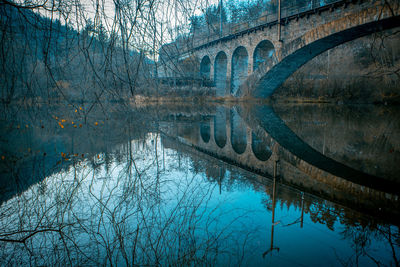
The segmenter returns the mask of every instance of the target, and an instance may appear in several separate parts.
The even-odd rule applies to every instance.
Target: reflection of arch
[[[223,148],[225,145],[227,140],[226,127],[226,117],[225,108],[221,107],[217,107],[217,112],[215,117],[214,118],[214,135],[215,143],[216,143],[218,147]]]
[[[231,126],[231,141],[232,147],[235,152],[239,154],[241,154],[245,152],[247,144],[246,127],[243,121],[239,115],[235,110],[232,110],[230,114]]]
[[[253,54],[253,71],[257,69],[261,63],[262,64],[265,60],[272,59],[273,56],[275,51],[274,46],[271,42],[267,40],[262,40],[256,47]]]
[[[210,79],[211,63],[210,58],[208,56],[204,56],[201,61],[200,66],[200,74],[201,78],[206,79]]]
[[[216,94],[218,96],[224,96],[225,94],[226,83],[227,69],[227,58],[226,54],[222,51],[220,51],[217,55],[215,59],[214,66],[214,78],[216,89],[217,87]]]
[[[263,140],[258,138],[256,134],[253,131],[252,134],[252,142],[251,147],[252,145],[252,150],[256,158],[262,161],[265,161],[269,159],[272,154],[272,152],[270,148],[268,143]]]
[[[236,93],[240,86],[246,78],[248,73],[248,54],[246,48],[242,46],[241,46],[237,48],[236,48],[232,56],[231,77],[231,94],[236,94]]]
[[[208,143],[210,139],[210,122],[208,121],[206,122],[204,122],[200,123],[200,132],[202,140],[206,143]]]
[[[282,119],[276,115],[272,107],[258,105],[260,106],[252,106],[250,113],[243,114],[245,118],[253,118],[250,120],[246,121],[251,127],[255,125],[262,128],[270,137],[282,147],[302,161],[306,162],[312,166],[329,173],[335,176],[340,177],[354,183],[385,192],[398,194],[400,187],[400,183],[382,178],[362,172],[347,166],[328,157],[319,152],[306,143],[289,128]],[[292,164],[296,166],[303,164],[299,161],[294,161]],[[238,112],[243,112],[240,108]]]

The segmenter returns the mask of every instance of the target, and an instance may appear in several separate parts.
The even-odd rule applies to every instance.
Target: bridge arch
[[[210,79],[211,67],[211,61],[209,57],[207,55],[203,57],[200,64],[200,74],[201,78],[206,79]]]
[[[268,40],[264,40],[257,44],[257,45],[254,50],[253,55],[253,71],[254,71],[264,62],[273,58],[275,51],[274,45]]]
[[[227,75],[227,56],[225,52],[221,51],[217,54],[217,55],[214,62],[214,78],[216,90],[216,95],[219,96],[224,96],[225,94]]]
[[[247,143],[247,129],[245,125],[245,124],[240,116],[235,110],[231,110],[230,114],[231,138],[231,144],[234,151],[238,154],[242,154],[246,151]]]
[[[248,54],[247,49],[243,46],[238,46],[234,51],[232,55],[231,72],[231,94],[235,95],[237,92],[240,86],[247,77],[248,73]]]

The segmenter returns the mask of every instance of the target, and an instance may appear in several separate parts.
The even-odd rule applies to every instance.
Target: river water
[[[125,105],[76,105],[27,108],[7,107],[1,120],[0,201],[0,265],[72,265],[87,266],[110,265],[122,266],[143,265],[186,266],[210,265],[233,266],[398,266],[400,261],[399,205],[400,137],[400,117],[398,107],[317,105],[233,106],[191,104],[151,105],[140,107]]]

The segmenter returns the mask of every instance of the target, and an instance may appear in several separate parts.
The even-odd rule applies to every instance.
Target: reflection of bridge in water
[[[226,109],[218,106],[215,116],[208,116],[206,120],[200,123],[197,130],[189,137],[186,132],[185,138],[180,140],[198,150],[214,157],[267,177],[272,177],[275,170],[281,182],[321,196],[327,199],[354,207],[364,209],[376,214],[397,212],[399,205],[398,198],[400,183],[381,178],[350,167],[327,157],[314,149],[303,141],[283,123],[281,119],[273,112],[272,108],[264,106],[256,106],[248,110],[241,108]]]

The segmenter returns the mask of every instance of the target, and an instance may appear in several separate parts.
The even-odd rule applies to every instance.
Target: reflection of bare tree
[[[379,253],[377,256],[376,251],[371,249],[372,241],[374,238],[381,239],[385,240],[389,244],[391,248],[392,258],[391,264],[394,266],[399,266],[398,256],[396,253],[400,247],[399,236],[400,238],[399,232],[397,227],[397,233],[393,226],[385,225],[379,226],[375,229],[358,224],[356,225],[346,227],[342,233],[344,238],[351,240],[351,246],[354,251],[353,255],[346,259],[342,259],[337,255],[338,259],[343,266],[359,266],[361,257],[366,257],[378,266],[386,266],[387,263],[382,262],[378,259]]]
[[[199,183],[199,177],[194,175],[169,168],[165,171],[161,168],[157,167],[160,155],[154,156],[160,146],[157,135],[153,135],[148,142],[131,142],[121,146],[119,150],[124,156],[123,164],[118,164],[113,153],[102,155],[91,161],[74,161],[67,171],[56,173],[20,195],[6,202],[1,206],[0,235],[1,261],[18,265],[30,263],[37,265],[65,264],[70,265],[133,265],[138,264],[161,265],[171,265],[210,264],[218,262],[225,255],[235,255],[236,251],[227,250],[227,238],[232,235],[230,227],[238,217],[221,224],[216,219],[231,211],[223,211],[209,201],[216,188],[215,184]]]

